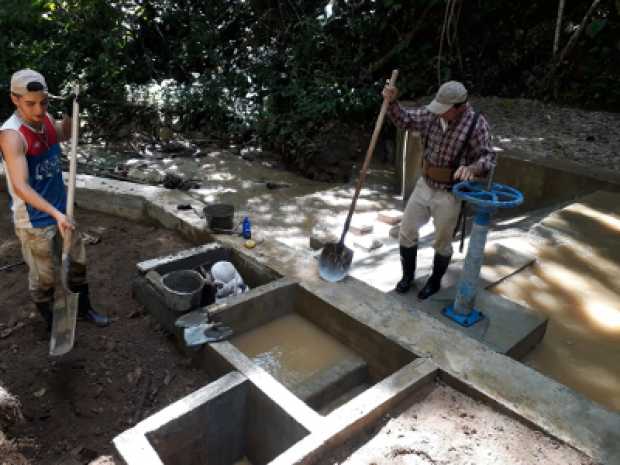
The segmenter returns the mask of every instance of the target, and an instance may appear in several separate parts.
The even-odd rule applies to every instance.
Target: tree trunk
[[[554,41],[553,48],[553,57],[555,57],[557,53],[559,45],[559,38],[560,34],[563,15],[564,8],[565,4],[565,0],[559,0],[558,12],[556,25]]]
[[[600,2],[600,0],[594,0],[590,7],[584,16],[579,26],[575,31],[557,58],[555,58],[551,65],[549,70],[542,81],[541,90],[544,91],[549,88],[558,69],[575,46],[585,27],[587,22]]]

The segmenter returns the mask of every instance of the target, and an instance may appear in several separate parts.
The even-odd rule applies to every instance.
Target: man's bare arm
[[[31,187],[28,180],[28,170],[24,144],[15,130],[5,130],[0,132],[0,149],[4,155],[5,166],[11,181],[14,194],[36,209],[45,212],[54,218],[57,222],[62,236],[68,229],[74,229],[73,225],[62,212],[58,210]]]

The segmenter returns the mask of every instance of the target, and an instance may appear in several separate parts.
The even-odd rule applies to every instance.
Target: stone
[[[184,178],[176,173],[168,172],[164,175],[163,181],[164,187],[168,188],[169,189],[174,189],[180,187],[182,183],[183,185]]]
[[[395,209],[385,210],[378,212],[377,216],[377,220],[390,225],[394,225],[399,224],[402,220],[403,212]]]
[[[128,170],[127,175],[128,178],[137,180],[137,181],[149,184],[158,184],[162,182],[164,178],[161,173],[154,169],[144,169],[135,167]]]
[[[354,234],[359,235],[363,235],[371,233],[373,230],[373,225],[363,221],[358,220],[351,223],[349,231]]]
[[[379,240],[369,236],[365,236],[359,238],[354,241],[354,245],[359,247],[369,252],[376,249],[381,247],[384,244]]]

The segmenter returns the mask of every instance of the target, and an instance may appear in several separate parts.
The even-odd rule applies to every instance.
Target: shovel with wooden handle
[[[380,133],[387,108],[389,103],[384,99],[380,110],[366,155],[360,174],[352,201],[339,242],[325,245],[319,259],[319,275],[325,280],[331,282],[336,282],[341,280],[347,275],[351,265],[354,252],[343,244],[350,225],[351,220],[356,204],[358,198]],[[398,70],[393,70],[389,84],[390,86],[394,86],[398,75]]]
[[[73,348],[75,339],[75,331],[78,307],[79,294],[71,291],[69,284],[70,253],[74,231],[70,230],[65,233],[63,240],[61,268],[61,278],[64,295],[64,308],[54,310],[49,352],[50,356],[59,356],[67,353]],[[79,121],[79,105],[78,101],[79,85],[75,84],[72,112],[71,143],[70,159],[66,216],[69,221],[73,222],[73,218],[77,162],[77,148]]]

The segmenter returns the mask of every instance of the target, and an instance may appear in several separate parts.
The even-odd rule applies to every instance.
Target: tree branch
[[[429,2],[414,26],[402,39],[398,41],[396,45],[381,58],[373,63],[369,67],[369,71],[371,75],[382,69],[390,60],[402,50],[408,46],[421,26],[424,22],[431,8],[435,2]]]
[[[555,74],[558,69],[575,46],[585,27],[587,22],[600,2],[600,0],[594,0],[590,7],[584,16],[580,24],[558,56],[552,64],[547,74],[543,79],[541,89],[544,90],[548,88]]]

